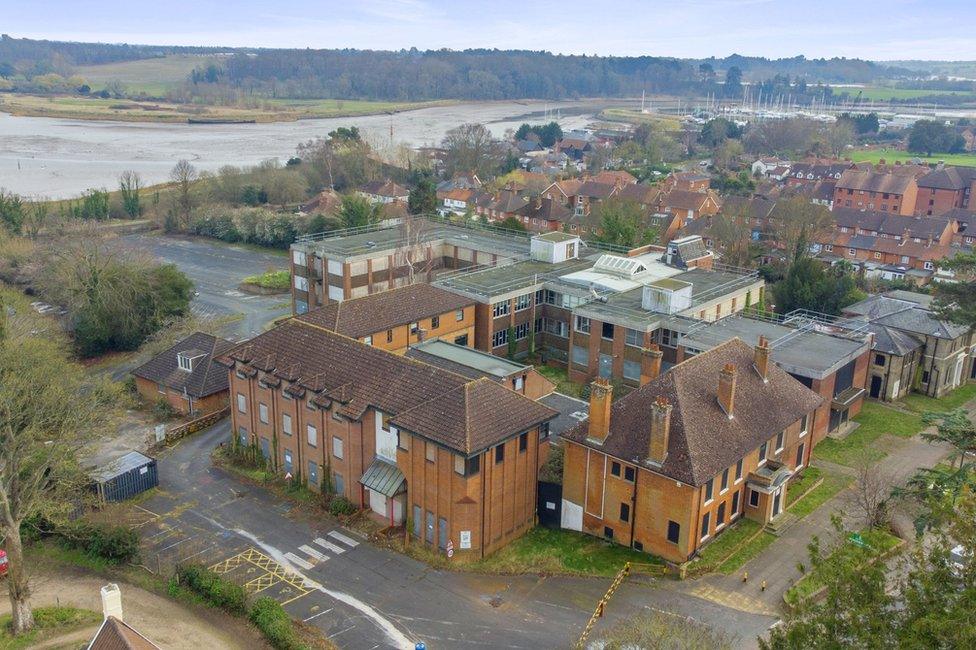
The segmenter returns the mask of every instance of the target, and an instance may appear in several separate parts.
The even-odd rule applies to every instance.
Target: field
[[[128,92],[135,94],[144,93],[150,96],[164,96],[166,91],[181,84],[195,67],[205,67],[209,61],[219,58],[208,55],[170,55],[165,57],[96,65],[80,66],[76,67],[74,72],[85,79],[94,91],[102,90],[109,81],[117,81],[125,85]]]
[[[942,161],[949,165],[968,166],[976,167],[976,154],[938,154],[928,157],[901,150],[887,149],[852,150],[845,154],[856,162],[865,162],[878,163],[880,159],[884,159],[888,164],[896,161],[907,162],[918,159],[927,164],[934,164]]]
[[[939,95],[952,95],[967,99],[976,100],[976,94],[971,92],[943,90],[933,90],[879,87],[870,87],[860,88],[851,87],[847,88],[836,88],[837,92],[847,91],[853,98],[860,90],[862,99],[874,101],[909,100],[922,97],[929,97]]]
[[[666,129],[675,130],[679,128],[680,122],[676,117],[657,114],[642,113],[638,110],[634,110],[623,108],[607,108],[600,112],[600,118],[611,121],[625,122],[635,124],[647,123],[661,126]]]
[[[318,118],[343,117],[395,112],[442,104],[444,102],[408,103],[378,102],[351,100],[298,100],[276,99],[257,100],[248,106],[211,106],[169,103],[164,101],[140,101],[71,96],[42,96],[18,94],[1,94],[0,99],[0,110],[14,115],[71,119],[140,122],[185,122],[189,119],[202,120],[247,122],[271,122]]]

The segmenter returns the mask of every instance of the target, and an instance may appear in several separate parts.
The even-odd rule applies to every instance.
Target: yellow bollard
[[[748,573],[747,571],[743,573],[742,582],[745,583],[748,581]]]

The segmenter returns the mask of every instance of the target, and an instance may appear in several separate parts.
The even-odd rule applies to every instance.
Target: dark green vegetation
[[[0,616],[0,650],[17,650],[35,647],[47,640],[64,635],[72,631],[96,625],[102,620],[101,614],[93,611],[71,607],[40,607],[34,610],[35,622],[35,628],[30,632],[17,636],[13,635],[10,628],[11,624],[11,615]]]

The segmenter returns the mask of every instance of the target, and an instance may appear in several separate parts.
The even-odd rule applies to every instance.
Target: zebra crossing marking
[[[338,554],[344,553],[346,549],[343,548],[329,541],[322,538],[315,538],[314,543],[335,553]]]
[[[304,559],[293,553],[287,552],[283,556],[293,563],[302,568],[306,570],[311,570],[314,565]]]
[[[354,548],[359,545],[359,542],[343,534],[336,531],[331,531],[326,535],[332,538],[344,543],[349,546]]]
[[[322,553],[308,545],[303,545],[298,548],[307,555],[321,562],[329,560],[329,556]]]

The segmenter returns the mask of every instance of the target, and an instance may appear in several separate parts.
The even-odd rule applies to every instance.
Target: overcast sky
[[[845,56],[879,60],[907,59],[976,60],[976,0],[565,0],[492,0],[486,3],[469,0],[305,0],[171,0],[164,2],[101,0],[0,0],[0,30],[13,36],[62,40],[194,45],[385,49],[488,48],[546,50],[559,53],[700,57],[738,54],[780,57],[802,54],[809,57]]]

